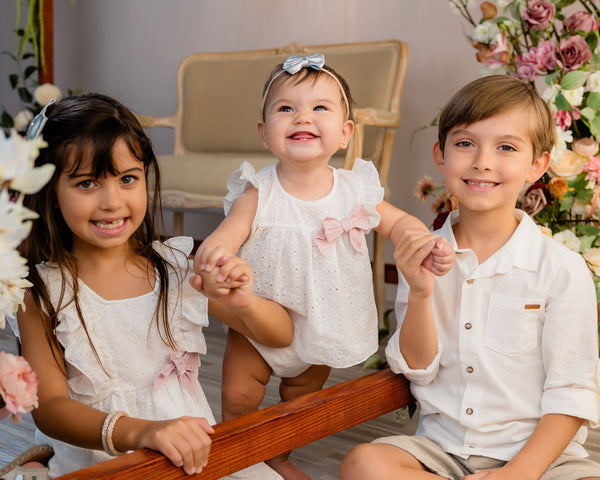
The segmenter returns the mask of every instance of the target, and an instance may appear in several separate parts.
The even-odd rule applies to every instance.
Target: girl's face
[[[319,165],[327,163],[331,157],[338,149],[346,147],[354,129],[353,122],[345,119],[347,114],[340,89],[334,79],[323,76],[315,82],[308,80],[296,84],[293,77],[277,82],[271,87],[265,108],[265,120],[258,123],[259,134],[263,142],[282,162],[315,162]]]
[[[145,216],[147,205],[147,197],[144,164],[135,158],[124,141],[120,138],[115,144],[112,151],[112,161],[118,174],[114,175],[109,174],[96,179],[91,168],[91,161],[84,161],[78,170],[71,171],[67,168],[59,177],[56,187],[56,194],[60,210],[67,225],[73,234],[73,254],[100,249],[105,250],[119,248],[127,249],[130,236],[139,228]]]

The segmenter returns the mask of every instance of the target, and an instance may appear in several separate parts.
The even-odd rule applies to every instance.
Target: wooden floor
[[[367,442],[377,437],[400,433],[413,434],[416,428],[416,420],[394,420],[394,414],[391,413],[318,441],[294,451],[292,455],[293,461],[309,474],[313,480],[331,480],[338,479],[338,468],[341,460],[351,447],[362,442]],[[225,336],[219,323],[215,320],[206,331],[206,336],[209,353],[202,361],[200,372],[200,379],[205,392],[212,406],[216,418],[220,419],[220,366],[225,343]],[[16,425],[8,420],[0,421],[0,466],[4,465],[21,452],[34,444],[33,433],[35,428],[30,415],[25,415],[22,421]],[[372,370],[361,371],[359,366],[348,369],[335,370],[328,381],[327,386],[372,372]],[[586,446],[592,458],[600,462],[600,430],[590,431]],[[0,349],[16,354],[16,342],[8,327],[4,330],[0,330]],[[268,386],[265,406],[277,402],[277,386],[273,380]]]

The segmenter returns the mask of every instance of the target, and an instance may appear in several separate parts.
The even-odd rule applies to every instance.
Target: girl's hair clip
[[[26,135],[26,140],[32,140],[37,138],[40,134],[48,119],[45,114],[47,108],[55,102],[55,98],[52,98],[33,119],[30,123],[27,130]]]
[[[283,64],[282,68],[288,73],[293,75],[301,70],[301,69],[310,67],[316,70],[321,70],[325,63],[324,55],[315,53],[308,56],[303,57],[293,56],[288,57]]]

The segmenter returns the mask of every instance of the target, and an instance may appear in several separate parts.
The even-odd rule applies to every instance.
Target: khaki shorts
[[[382,443],[395,446],[411,454],[429,471],[449,480],[462,480],[464,476],[486,470],[501,468],[507,462],[505,461],[479,456],[471,456],[466,459],[447,453],[437,444],[422,436],[405,436],[402,435],[378,438],[372,443]],[[578,480],[589,477],[600,477],[600,464],[586,458],[581,458],[568,455],[561,455],[540,478],[540,480]]]

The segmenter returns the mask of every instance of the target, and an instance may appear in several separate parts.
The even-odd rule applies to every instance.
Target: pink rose
[[[37,393],[37,377],[26,360],[22,357],[0,352],[0,395],[5,405],[3,409],[0,409],[0,419],[5,418],[12,413],[14,422],[20,421],[21,414],[29,412],[38,406]]]
[[[580,30],[586,33],[593,31],[598,29],[598,22],[592,13],[587,12],[583,11],[579,11],[568,17],[564,22],[564,27],[563,32],[566,31],[576,32]]]
[[[524,11],[522,15],[522,18],[525,22],[527,26],[533,30],[545,30],[555,17],[556,8],[554,4],[545,0],[533,0]]]
[[[570,71],[578,69],[579,67],[592,58],[592,54],[584,38],[578,35],[574,35],[560,41],[560,52],[565,62],[565,70]]]

